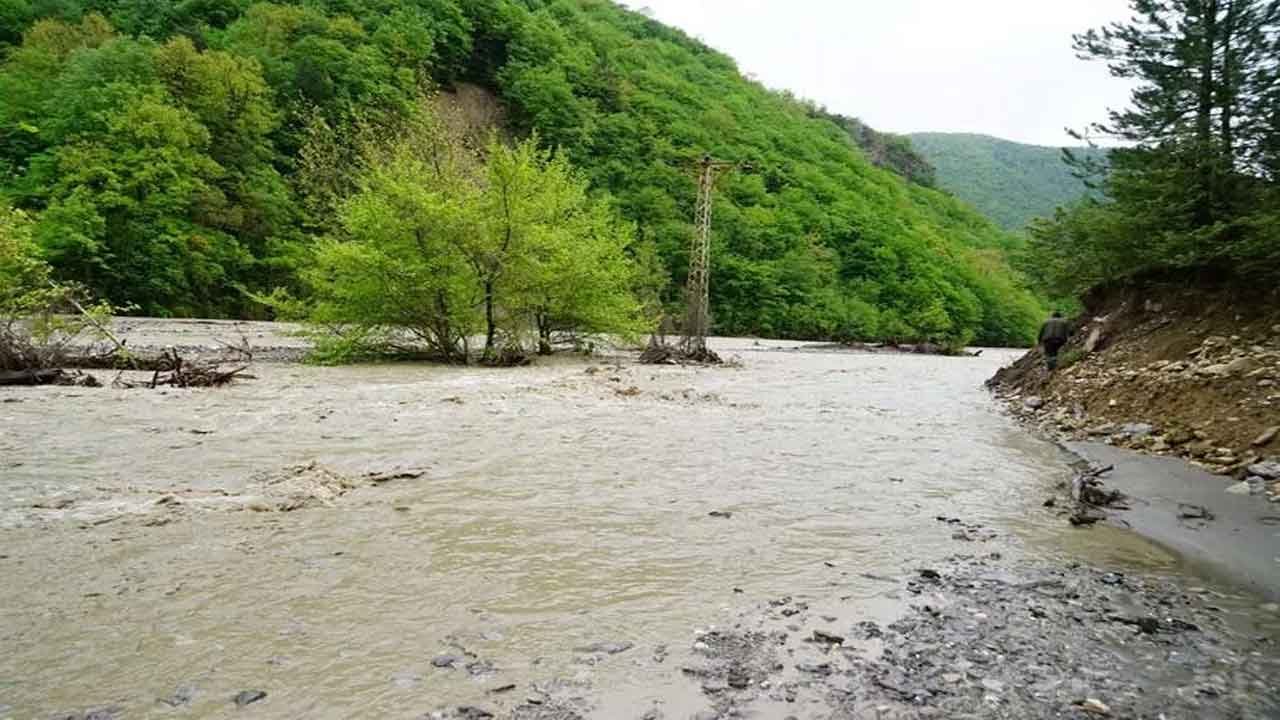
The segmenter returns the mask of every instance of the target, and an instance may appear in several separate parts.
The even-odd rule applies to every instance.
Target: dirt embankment
[[[1085,299],[1086,310],[1074,323],[1074,335],[1062,354],[1060,370],[1051,374],[1046,370],[1041,352],[1036,349],[996,375],[988,384],[1011,403],[1016,412],[1052,434],[1074,440],[1092,439],[1156,454],[1181,456],[1215,474],[1240,480],[1234,491],[1268,495],[1280,503],[1280,289],[1263,289],[1224,282],[1185,277],[1153,279],[1097,290]]]

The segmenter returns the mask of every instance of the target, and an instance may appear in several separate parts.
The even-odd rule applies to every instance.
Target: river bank
[[[1059,370],[1049,374],[1038,350],[1001,369],[989,383],[1022,419],[1047,434],[1071,442],[1097,441],[1154,455],[1179,457],[1241,491],[1280,502],[1280,305],[1238,287],[1149,281],[1096,290],[1085,299],[1085,311],[1075,322],[1074,335],[1062,352]]]
[[[875,716],[1071,717],[1093,698],[1117,716],[1157,709],[1172,717],[1267,717],[1275,697],[1255,675],[1274,672],[1280,617],[1262,598],[1216,581],[1180,556],[1118,528],[1071,529],[1041,502],[1072,475],[1064,454],[1001,413],[980,383],[1014,355],[993,351],[978,359],[777,351],[794,343],[717,340],[715,350],[742,361],[731,368],[644,367],[627,358],[559,357],[521,369],[370,366],[331,368],[261,362],[252,380],[214,391],[24,388],[0,395],[0,573],[0,718],[87,717],[311,717],[590,717]],[[209,346],[215,326],[143,327],[160,344]],[[1176,681],[1197,689],[1188,700],[1166,691]],[[262,327],[261,345],[273,345],[275,329]],[[785,646],[759,640],[786,631]],[[1036,683],[1020,680],[1033,663]]]

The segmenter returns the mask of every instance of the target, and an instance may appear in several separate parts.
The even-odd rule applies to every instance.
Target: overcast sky
[[[1063,127],[1082,128],[1092,121],[1104,120],[1107,107],[1122,107],[1128,99],[1128,84],[1110,77],[1102,64],[1077,60],[1071,48],[1071,33],[1129,17],[1127,0],[625,0],[634,9],[649,7],[657,19],[678,27],[736,58],[741,70],[773,88],[784,88],[842,114],[859,117],[877,129],[894,132],[939,131],[982,133],[1035,144],[1060,145],[1069,142]]]

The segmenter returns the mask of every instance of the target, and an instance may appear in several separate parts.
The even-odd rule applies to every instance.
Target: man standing
[[[1040,331],[1038,341],[1043,348],[1046,360],[1046,365],[1049,371],[1055,371],[1058,363],[1058,355],[1061,349],[1067,342],[1071,334],[1070,325],[1062,316],[1061,312],[1055,311],[1051,319],[1046,322]]]

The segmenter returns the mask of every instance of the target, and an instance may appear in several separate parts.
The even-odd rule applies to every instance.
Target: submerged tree
[[[637,272],[627,253],[635,236],[608,205],[589,196],[587,184],[561,156],[538,147],[537,137],[509,146],[495,140],[479,153],[425,107],[417,119],[391,140],[371,139],[364,148],[355,192],[337,204],[336,214],[341,233],[320,243],[303,275],[311,301],[292,310],[324,329],[322,349],[339,359],[369,352],[407,352],[419,347],[446,361],[465,362],[470,354],[469,339],[478,332],[484,336],[483,358],[494,362],[503,348],[536,334],[540,351],[548,351],[553,331],[632,334],[645,328],[644,317],[631,289]]]

